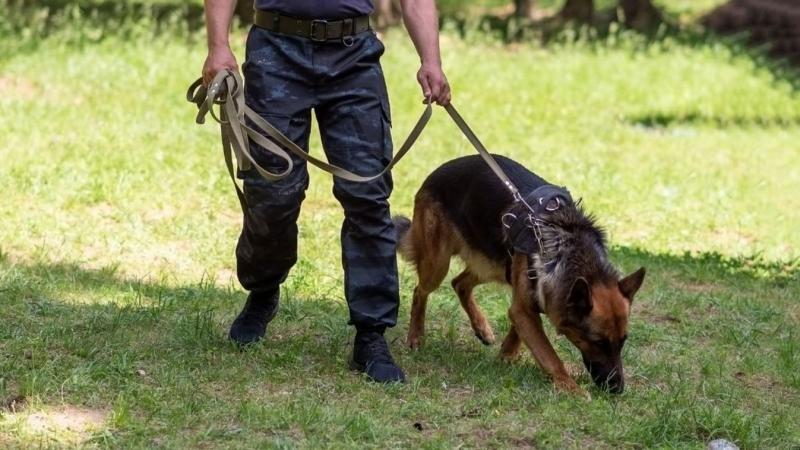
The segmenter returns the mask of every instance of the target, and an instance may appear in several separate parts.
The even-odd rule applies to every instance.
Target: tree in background
[[[399,24],[401,20],[401,12],[399,0],[373,0],[374,2],[375,11],[372,16],[374,25],[376,29],[380,30]]]
[[[651,0],[619,0],[617,11],[621,16],[621,22],[626,26],[635,30],[644,31],[650,30],[662,23],[663,17],[659,9],[653,4]],[[557,16],[564,21],[574,21],[582,23],[593,23],[595,16],[594,11],[595,9],[593,0],[567,0],[565,4]]]
[[[563,20],[568,21],[575,21],[583,23],[592,23],[594,12],[594,4],[593,0],[567,0],[565,4],[559,13],[559,17]]]
[[[655,28],[663,22],[663,17],[659,9],[653,4],[651,0],[620,0],[620,6],[624,16],[623,23],[630,28],[637,30],[644,31]]]
[[[771,56],[785,60],[800,67],[800,0],[732,0],[715,9],[703,18],[702,23],[715,32],[722,34],[739,35],[746,34],[751,45],[766,49]]]
[[[652,0],[620,0],[617,9],[621,14],[621,20],[627,27],[642,31],[650,30],[658,26],[663,21],[663,16],[657,7],[653,5]],[[558,20],[584,23],[593,23],[595,6],[593,0],[567,0],[557,16]],[[375,12],[373,17],[376,28],[383,29],[400,23],[401,15],[399,0],[373,0],[375,4]],[[514,17],[533,19],[536,6],[536,0],[514,0]],[[243,24],[253,23],[253,0],[237,0],[236,15]]]
[[[515,11],[514,14],[516,17],[525,18],[532,18],[535,7],[535,0],[514,0]]]

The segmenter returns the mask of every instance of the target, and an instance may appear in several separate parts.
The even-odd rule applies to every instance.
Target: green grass
[[[415,273],[403,264],[400,324],[389,333],[394,353],[411,378],[405,386],[379,387],[345,370],[352,338],[342,293],[338,240],[341,211],[330,193],[330,177],[315,170],[301,220],[301,259],[288,281],[281,310],[264,344],[240,353],[224,337],[244,298],[235,280],[233,248],[240,226],[238,207],[220,155],[217,130],[193,124],[193,106],[183,101],[183,90],[198,73],[204,54],[200,39],[150,35],[147,21],[102,39],[86,38],[87,29],[58,33],[31,49],[15,46],[14,36],[4,35],[1,46],[18,50],[0,57],[0,156],[0,447],[188,448],[319,447],[664,447],[699,448],[713,438],[728,438],[744,448],[788,448],[800,446],[800,278],[800,94],[753,59],[716,42],[685,44],[669,39],[647,46],[631,35],[613,34],[608,41],[539,47],[525,44],[503,47],[487,41],[443,38],[444,58],[457,106],[492,150],[518,159],[548,179],[569,187],[610,231],[614,260],[627,271],[644,264],[649,270],[645,288],[635,304],[625,357],[629,389],[616,398],[593,390],[574,350],[560,337],[555,346],[594,398],[590,403],[557,394],[529,356],[513,366],[499,362],[496,347],[480,346],[452,292],[444,287],[431,296],[426,347],[412,354],[402,345]],[[414,193],[432,167],[472,150],[440,109],[412,154],[397,169],[393,211],[409,214]],[[390,32],[384,62],[393,105],[395,139],[403,137],[422,109],[414,75],[417,59],[406,36]],[[498,335],[507,330],[508,291],[490,286],[477,290]],[[23,396],[21,408],[2,405]]]

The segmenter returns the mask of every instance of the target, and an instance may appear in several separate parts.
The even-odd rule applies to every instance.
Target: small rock
[[[709,442],[708,446],[708,450],[739,450],[739,447],[735,444],[731,442],[724,439],[716,439]]]
[[[136,372],[139,376],[145,377],[147,374],[145,370],[141,369],[137,369]]]

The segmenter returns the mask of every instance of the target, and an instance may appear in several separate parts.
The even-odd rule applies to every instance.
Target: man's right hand
[[[217,47],[209,48],[209,52],[204,64],[202,73],[204,85],[208,86],[217,74],[223,70],[230,70],[238,72],[239,68],[235,57],[229,46],[221,46]]]

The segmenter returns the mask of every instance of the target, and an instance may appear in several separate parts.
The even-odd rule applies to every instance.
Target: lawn
[[[568,41],[547,47],[527,43],[504,46],[479,36],[442,38],[445,67],[453,86],[455,103],[490,149],[521,161],[550,181],[566,185],[610,232],[614,260],[625,272],[646,265],[649,275],[634,307],[625,359],[629,382],[623,396],[607,396],[592,387],[575,350],[562,338],[553,338],[559,352],[594,399],[590,402],[557,393],[529,355],[513,365],[498,360],[498,346],[484,347],[475,338],[453,292],[443,287],[430,298],[427,343],[416,353],[403,346],[415,273],[402,263],[400,324],[388,332],[393,352],[411,379],[404,386],[378,386],[345,369],[353,337],[343,296],[338,239],[342,214],[331,193],[331,178],[315,169],[301,219],[301,259],[287,282],[281,310],[264,343],[242,352],[226,341],[226,330],[245,298],[236,280],[233,249],[240,225],[240,212],[221,157],[216,128],[195,126],[193,106],[183,101],[184,89],[198,74],[204,55],[202,37],[192,32],[149,32],[155,24],[145,19],[113,31],[98,30],[73,17],[74,26],[43,40],[0,32],[0,109],[0,362],[0,447],[202,448],[483,447],[600,448],[635,447],[700,448],[713,438],[726,438],[745,448],[797,448],[800,442],[800,97],[787,73],[767,69],[760,58],[715,40],[665,38],[648,44],[631,35],[616,32],[602,42]],[[433,167],[472,149],[439,109],[414,151],[396,168],[393,212],[410,214],[415,190]],[[395,142],[404,137],[422,109],[414,76],[418,58],[400,30],[387,33],[384,65],[392,101]],[[508,290],[487,285],[476,292],[498,334],[507,330]],[[233,39],[240,57],[244,36],[240,32]],[[318,138],[313,139],[312,152],[322,154]]]

